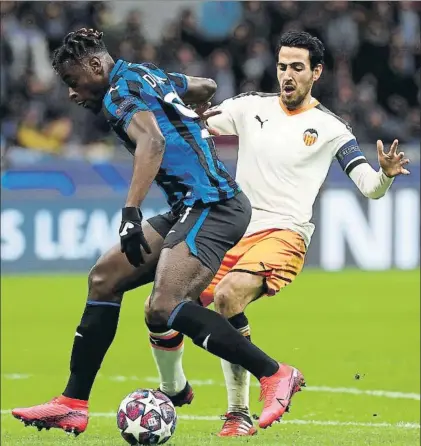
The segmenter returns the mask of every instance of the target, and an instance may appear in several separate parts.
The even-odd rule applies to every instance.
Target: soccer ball
[[[123,438],[131,445],[158,445],[163,444],[169,440],[175,431],[177,419],[176,411],[171,401],[166,395],[159,391],[148,389],[139,389],[129,394],[121,403],[117,415],[117,425]]]

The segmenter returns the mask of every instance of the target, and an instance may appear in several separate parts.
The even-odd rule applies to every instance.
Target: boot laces
[[[262,378],[261,383],[261,390],[259,400],[260,401],[264,400],[264,408],[266,408],[270,406],[271,405],[276,393],[276,387],[277,389],[276,383],[273,379],[267,378]]]

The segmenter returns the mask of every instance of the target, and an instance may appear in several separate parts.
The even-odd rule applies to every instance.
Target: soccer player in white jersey
[[[320,40],[304,32],[288,32],[281,36],[276,69],[281,93],[271,94],[249,92],[227,100],[215,109],[221,111],[217,116],[203,107],[197,111],[207,123],[210,132],[215,135],[236,135],[240,138],[236,178],[251,202],[253,210],[251,222],[243,239],[227,253],[219,271],[210,285],[201,295],[201,303],[206,306],[214,301],[216,310],[223,314],[244,336],[250,336],[248,321],[244,311],[247,305],[265,295],[273,296],[293,281],[301,271],[314,228],[311,222],[313,204],[326,177],[332,161],[336,158],[345,172],[366,198],[377,199],[385,195],[397,175],[409,173],[404,166],[410,161],[397,151],[398,141],[394,141],[389,152],[384,153],[382,141],[376,141],[380,168],[377,172],[368,163],[347,123],[324,107],[312,96],[312,86],[322,75],[324,48]],[[256,434],[249,412],[249,373],[240,367],[221,360],[228,393],[228,407],[224,425],[218,436],[247,436]],[[178,334],[166,333],[167,340],[151,337],[151,343],[162,381],[161,389],[175,393],[187,386],[181,363],[182,339],[175,344],[172,340]],[[156,345],[164,341],[168,343],[167,349]],[[286,373],[292,367],[284,365]]]

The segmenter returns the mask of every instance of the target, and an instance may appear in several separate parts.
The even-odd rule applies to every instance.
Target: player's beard
[[[312,86],[312,82],[309,83],[302,86],[302,87],[295,90],[293,95],[289,96],[285,95],[283,91],[281,93],[281,99],[283,103],[288,109],[293,110],[301,107],[303,102],[311,90]]]
[[[88,100],[90,101],[86,101],[86,105],[85,107],[90,111],[96,115],[100,113],[102,109],[102,100]]]

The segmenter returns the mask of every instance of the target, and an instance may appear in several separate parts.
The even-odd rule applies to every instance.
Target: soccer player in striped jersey
[[[89,274],[88,300],[74,339],[68,384],[62,395],[45,404],[12,411],[14,417],[39,428],[58,428],[78,434],[86,429],[88,421],[88,400],[92,386],[103,359],[115,335],[124,292],[154,280],[154,287],[146,309],[147,324],[158,344],[168,342],[172,345],[182,342],[182,333],[190,337],[196,345],[232,363],[240,364],[260,380],[264,405],[261,417],[262,426],[267,427],[283,415],[293,394],[300,389],[304,377],[295,369],[286,369],[248,341],[222,315],[196,304],[197,300],[218,270],[224,256],[243,236],[251,217],[251,207],[248,199],[217,158],[212,139],[199,116],[184,103],[200,104],[209,100],[215,91],[216,85],[212,80],[188,78],[181,74],[168,74],[151,64],[138,64],[110,58],[99,31],[81,29],[66,36],[63,44],[55,53],[53,67],[68,86],[70,100],[99,114],[102,109],[111,126],[134,158],[133,174],[122,216],[120,231],[120,244],[101,257]],[[154,179],[164,192],[171,210],[167,214],[154,217],[144,223],[139,209]],[[170,395],[177,406],[192,400],[192,389],[186,383],[180,394]]]
[[[396,176],[409,173],[405,166],[409,162],[398,149],[398,142],[394,141],[389,152],[384,153],[382,141],[377,142],[380,170],[375,170],[370,166],[348,124],[320,104],[312,95],[312,87],[322,73],[324,48],[319,40],[305,32],[288,32],[280,38],[277,68],[280,93],[268,94],[256,92],[245,93],[225,101],[216,108],[221,114],[208,115],[197,110],[208,123],[210,131],[214,134],[239,136],[239,146],[236,179],[251,201],[252,217],[245,236],[226,256],[211,284],[201,295],[201,303],[205,306],[214,300],[216,309],[223,314],[242,335],[250,339],[250,329],[244,311],[247,305],[265,295],[273,296],[294,281],[301,271],[314,228],[311,222],[313,205],[333,161],[337,160],[344,171],[367,199],[378,199],[386,194]],[[240,366],[223,360],[222,364],[228,392],[228,408],[224,425],[219,435],[224,437],[252,435],[256,433],[249,411],[249,374]],[[168,366],[169,356],[175,353],[163,351],[157,359],[163,381],[161,387],[171,385],[184,377],[180,363],[171,370]],[[282,331],[282,318],[290,316],[279,313],[280,326],[273,329]]]

